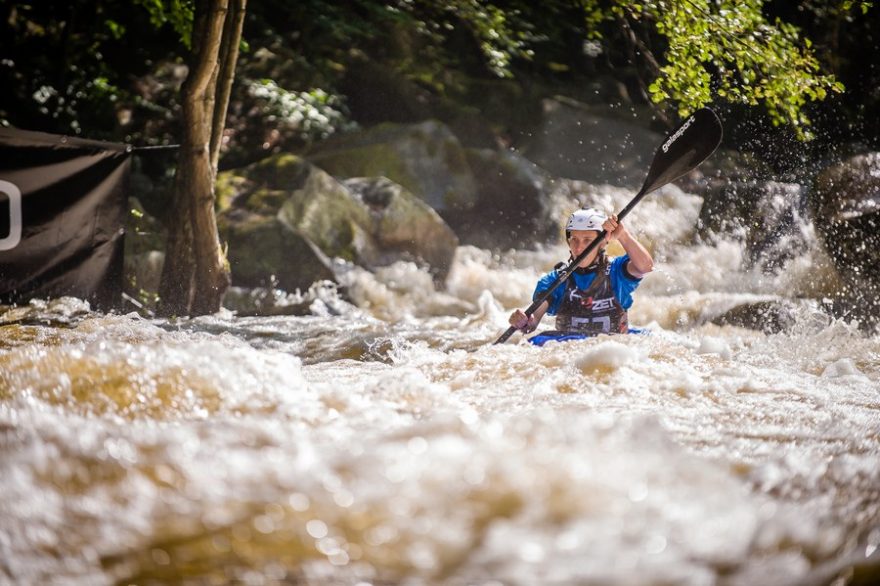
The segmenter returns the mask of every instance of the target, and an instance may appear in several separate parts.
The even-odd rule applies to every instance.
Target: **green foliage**
[[[0,118],[18,127],[60,133],[85,134],[92,138],[123,139],[119,128],[124,109],[138,100],[129,89],[131,79],[147,72],[152,63],[173,53],[178,46],[151,23],[146,10],[132,10],[130,4],[84,0],[55,3],[35,0],[0,4],[0,38],[5,39],[0,48],[0,85],[5,89],[0,98]],[[177,17],[185,13],[181,0],[168,0],[164,10],[169,22],[183,22]],[[137,0],[146,6],[148,0]]]
[[[810,41],[794,25],[772,16],[766,0],[583,0],[574,3],[551,0],[544,2],[481,0],[356,0],[351,7],[310,0],[300,4],[300,20],[345,46],[369,46],[359,42],[379,36],[386,45],[374,51],[397,63],[398,69],[419,82],[443,92],[447,69],[466,64],[462,56],[447,53],[452,48],[461,48],[462,34],[470,38],[479,52],[485,72],[496,77],[514,77],[524,64],[533,62],[541,48],[554,56],[540,65],[550,72],[576,72],[584,67],[584,58],[597,62],[601,52],[610,57],[621,50],[616,46],[628,41],[637,47],[624,60],[628,68],[638,70],[650,99],[684,113],[714,101],[764,108],[775,125],[790,125],[801,139],[811,138],[808,105],[843,91],[843,85],[823,68]],[[838,23],[866,13],[873,3],[862,0],[808,0],[801,4],[821,22]],[[580,46],[564,43],[574,22],[580,36]],[[417,38],[403,41],[393,31],[414,30]],[[392,52],[402,42],[406,45],[401,59]],[[341,54],[329,59],[334,64],[344,60]],[[558,62],[568,50],[567,62]],[[640,58],[648,65],[633,63]]]
[[[809,39],[802,39],[798,28],[779,19],[768,20],[764,13],[766,0],[653,0],[636,4],[620,0],[616,0],[611,7],[609,17],[649,24],[665,42],[661,64],[648,90],[654,103],[670,102],[683,114],[718,98],[731,103],[765,107],[774,125],[789,124],[801,139],[813,138],[809,128],[811,122],[804,107],[809,103],[824,100],[829,94],[843,92],[843,86],[834,76],[823,73]],[[871,7],[871,2],[844,2],[841,6],[826,7],[825,17],[838,16],[855,8],[864,13]]]
[[[461,50],[461,39],[468,39],[476,50],[484,70],[495,77],[511,77],[513,61],[532,59],[532,46],[538,38],[525,11],[530,10],[528,2],[500,3],[477,0],[353,0],[344,3],[321,0],[303,0],[293,3],[282,0],[267,0],[249,5],[251,31],[262,38],[262,45],[288,49],[305,60],[303,65],[315,79],[332,80],[354,49],[394,63],[403,71],[429,86],[441,88],[446,70],[459,68],[472,56]]]
[[[764,108],[775,124],[792,126],[800,137],[810,137],[810,106],[844,90],[837,76],[858,56],[837,54],[841,47],[859,47],[859,39],[848,38],[848,25],[861,23],[874,2],[863,0],[805,0],[794,5],[764,0],[435,0],[351,0],[343,3],[324,0],[262,0],[249,3],[245,34],[254,51],[243,58],[240,69],[250,79],[274,79],[276,91],[265,85],[270,115],[287,125],[311,109],[327,119],[322,131],[317,124],[304,131],[313,140],[342,125],[345,112],[336,96],[344,93],[339,87],[353,55],[364,55],[391,68],[433,92],[448,97],[461,96],[461,72],[470,78],[542,78],[582,87],[605,75],[630,85],[635,77],[647,98],[682,113],[713,101]],[[0,49],[0,122],[40,130],[78,133],[86,129],[93,138],[123,139],[173,129],[173,83],[158,76],[159,63],[180,63],[190,41],[195,0],[136,0],[126,3],[73,0],[63,4],[32,0],[0,4],[0,34],[6,41]],[[863,87],[876,87],[876,73],[866,73]],[[813,34],[812,42],[793,24],[798,21]],[[124,123],[133,116],[139,126]]]
[[[187,48],[191,48],[191,37],[194,13],[194,0],[134,0],[134,4],[142,6],[148,12],[152,25],[158,29],[169,23]]]
[[[514,6],[506,5],[503,9],[489,2],[477,0],[399,0],[396,8],[413,20],[419,32],[437,44],[441,44],[448,32],[460,27],[467,29],[477,42],[487,69],[497,77],[512,77],[511,61],[516,58],[530,60],[534,54],[530,46],[537,38],[530,23],[524,18],[522,10]]]
[[[806,127],[811,123],[803,108],[807,101],[823,100],[829,91],[841,92],[843,88],[832,76],[819,74],[820,65],[807,44],[801,46],[797,28],[777,20],[774,24],[767,22],[762,13],[763,0],[724,0],[718,3],[710,3],[705,0],[688,0],[664,6],[658,2],[654,15],[657,19],[657,30],[668,39],[667,64],[661,68],[662,75],[652,86],[652,97],[656,102],[670,97],[682,110],[709,103],[713,84],[717,96],[727,101],[755,106],[761,103],[766,107],[774,124],[789,123],[802,138],[811,138]]]
[[[329,137],[334,132],[351,129],[355,126],[348,117],[341,99],[320,89],[299,92],[287,90],[278,86],[272,79],[248,82],[247,91],[253,97],[263,102],[263,116],[279,130],[295,132],[303,142],[311,142]]]

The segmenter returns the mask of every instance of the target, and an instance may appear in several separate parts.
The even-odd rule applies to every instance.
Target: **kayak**
[[[589,334],[573,332],[566,332],[555,330],[549,330],[527,339],[532,345],[541,346],[548,342],[562,342],[574,340],[581,340],[597,336],[597,334]],[[642,328],[629,328],[626,334],[648,334],[649,330]]]

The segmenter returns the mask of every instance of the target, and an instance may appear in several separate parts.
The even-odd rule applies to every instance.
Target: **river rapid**
[[[237,317],[229,311],[186,321],[93,312],[82,300],[60,299],[0,311],[0,584],[310,584],[639,585],[870,584],[880,577],[880,336],[818,309],[833,287],[828,261],[817,245],[791,252],[785,268],[771,275],[748,267],[741,243],[731,237],[699,242],[692,235],[702,200],[670,185],[645,199],[626,220],[631,229],[654,252],[656,267],[637,292],[629,320],[649,332],[534,347],[517,334],[504,345],[493,345],[513,308],[527,306],[538,275],[568,257],[564,246],[500,253],[462,245],[445,287],[439,291],[426,271],[404,262],[373,272],[339,265],[347,297],[328,285],[300,294],[312,303],[309,317]],[[712,323],[713,318],[744,302],[797,300],[790,329],[774,334]],[[601,188],[594,203],[610,211],[624,206],[632,191]]]

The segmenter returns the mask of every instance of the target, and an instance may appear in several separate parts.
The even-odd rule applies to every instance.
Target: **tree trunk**
[[[220,243],[216,224],[214,184],[219,153],[219,138],[223,133],[226,112],[240,40],[246,0],[197,0],[192,37],[193,50],[189,73],[182,88],[183,132],[174,187],[174,204],[159,294],[160,298],[159,313],[166,316],[201,315],[217,312],[230,283],[228,263]],[[230,15],[229,2],[234,6]]]

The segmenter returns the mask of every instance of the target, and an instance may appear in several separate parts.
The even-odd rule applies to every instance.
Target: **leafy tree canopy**
[[[660,0],[645,3],[616,2],[609,11],[618,19],[650,21],[665,42],[662,65],[656,65],[656,78],[648,88],[653,102],[672,101],[681,112],[710,103],[715,95],[729,102],[766,107],[774,124],[791,124],[801,138],[811,138],[807,127],[811,124],[804,107],[808,102],[824,100],[829,92],[841,93],[845,87],[832,75],[824,74],[809,39],[802,38],[798,28],[777,18],[771,21],[763,14],[764,0]],[[829,17],[855,10],[864,13],[871,7],[871,2],[845,2],[827,6],[816,6],[817,13]]]
[[[321,87],[330,94],[352,50],[389,63],[415,81],[440,93],[446,89],[449,69],[490,77],[545,76],[567,81],[602,74],[626,78],[641,90],[633,97],[656,103],[660,110],[688,111],[714,101],[763,108],[775,124],[790,126],[802,139],[811,136],[809,105],[845,90],[834,69],[841,61],[845,26],[859,20],[873,5],[866,0],[807,0],[793,12],[787,3],[762,0],[547,0],[537,3],[526,0],[354,0],[348,2],[264,0],[250,5],[244,37],[254,51],[268,46],[287,59],[285,90],[309,92]],[[73,0],[61,7],[35,1],[0,3],[0,32],[7,41],[0,57],[0,79],[9,90],[0,105],[0,121],[26,127],[66,132],[89,128],[91,135],[111,135],[121,103],[128,103],[167,118],[174,102],[156,103],[131,90],[133,80],[163,60],[180,61],[188,48],[194,0],[136,0],[132,5],[94,0]],[[792,21],[815,21],[814,31],[834,31],[834,37],[822,32],[815,46]]]
[[[396,65],[416,79],[442,90],[445,69],[466,66],[463,56],[449,52],[462,46],[453,41],[464,33],[478,50],[484,73],[509,78],[524,71],[567,72],[604,70],[635,75],[646,100],[683,113],[717,100],[765,109],[774,124],[791,126],[800,138],[810,138],[810,119],[806,106],[844,90],[843,84],[825,67],[835,56],[826,54],[826,64],[821,63],[811,42],[798,27],[774,14],[774,7],[766,0],[595,0],[534,2],[493,0],[399,0],[386,2],[359,0],[348,6],[331,6],[319,0],[308,0],[286,9],[278,5],[278,13],[288,13],[301,54],[313,57],[312,63],[336,66],[345,58],[338,49],[374,45],[373,50],[388,54],[396,43],[394,35],[376,33],[399,27],[415,31],[420,38],[418,59],[407,53]],[[873,7],[870,1],[810,0],[799,8],[810,15],[819,30],[824,26],[839,31],[840,23],[857,19]]]

